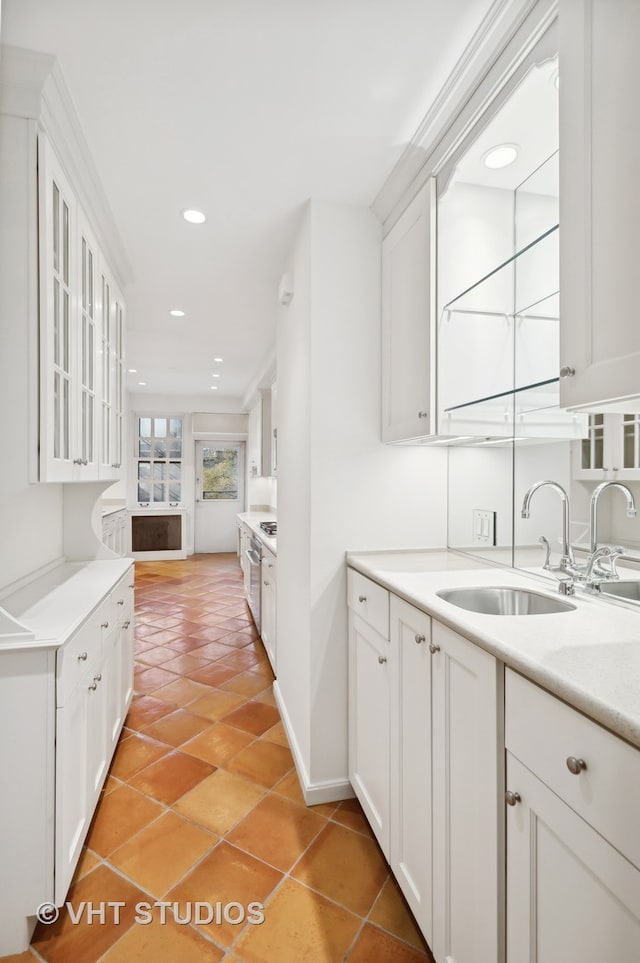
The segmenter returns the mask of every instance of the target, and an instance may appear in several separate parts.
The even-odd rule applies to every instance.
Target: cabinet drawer
[[[506,671],[505,741],[507,749],[635,865],[640,868],[640,836],[637,829],[640,806],[640,751],[572,708],[511,670]],[[584,761],[584,770],[575,766],[577,760]],[[570,765],[578,769],[576,775],[569,769]],[[518,791],[518,786],[508,786],[511,791]]]
[[[71,639],[57,651],[57,663],[56,706],[59,708],[65,705],[76,686],[96,668],[102,656],[102,651],[104,631],[101,626],[106,619],[108,608],[107,602],[103,602]]]
[[[134,572],[133,565],[120,580],[110,594],[109,600],[110,608],[110,618],[113,626],[120,623],[126,618],[130,618],[132,614],[134,606]]]
[[[354,611],[366,622],[387,639],[389,634],[389,594],[386,589],[352,569],[348,569],[348,607]]]

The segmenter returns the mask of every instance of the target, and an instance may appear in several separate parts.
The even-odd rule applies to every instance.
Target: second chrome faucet
[[[607,488],[617,488],[625,495],[627,504],[627,517],[633,517],[637,514],[633,495],[627,486],[618,482],[604,482],[597,486],[592,494],[590,502],[590,551],[585,564],[578,564],[575,559],[570,540],[569,498],[563,487],[553,480],[543,480],[533,484],[524,495],[521,512],[522,518],[529,519],[531,499],[535,492],[544,487],[549,487],[560,496],[562,504],[562,552],[558,566],[550,566],[549,561],[549,543],[543,535],[540,539],[541,544],[546,544],[547,554],[544,568],[554,573],[559,573],[560,583],[560,591],[565,594],[573,592],[573,582],[577,580],[591,586],[604,579],[614,579],[618,577],[615,567],[616,559],[625,552],[621,546],[598,548],[597,537],[597,515],[600,496]],[[607,559],[609,566],[606,570],[599,564],[603,559]]]

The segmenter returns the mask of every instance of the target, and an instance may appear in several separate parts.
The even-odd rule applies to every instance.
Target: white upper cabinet
[[[561,120],[560,136],[561,304],[561,405],[598,407],[607,402],[635,397],[634,408],[640,406],[640,327],[638,323],[636,282],[640,252],[637,227],[640,222],[640,194],[636,185],[640,168],[640,126],[637,122],[638,102],[638,44],[640,36],[640,4],[631,0],[560,0]],[[628,412],[630,404],[621,400],[615,410]]]
[[[81,207],[47,136],[41,132],[38,137],[40,281],[40,481],[79,481],[118,478],[122,463],[124,410],[124,303]]]
[[[431,178],[383,240],[382,249],[382,440],[388,443],[423,438],[435,432],[435,377],[432,367],[434,362],[435,284],[435,179]]]

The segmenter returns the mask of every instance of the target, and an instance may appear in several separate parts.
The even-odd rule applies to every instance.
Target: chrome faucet
[[[589,557],[583,578],[588,588],[597,588],[600,582],[604,580],[617,579],[618,575],[616,568],[616,564],[617,558],[624,554],[625,550],[623,546],[614,546],[610,547],[605,545],[593,551]],[[609,565],[609,570],[603,569],[599,562],[604,558],[608,559]]]
[[[533,494],[542,487],[549,487],[556,491],[560,497],[562,502],[562,554],[559,565],[559,570],[572,572],[576,566],[570,543],[569,512],[569,500],[566,492],[562,486],[551,480],[543,480],[533,484],[526,492],[522,503],[521,516],[524,520],[530,517],[530,505]],[[548,558],[544,567],[548,567]]]
[[[616,488],[623,492],[626,497],[627,505],[626,513],[628,517],[636,517],[636,509],[633,495],[627,486],[619,482],[613,481],[605,481],[598,485],[594,490],[591,497],[590,506],[590,551],[592,555],[597,550],[597,509],[600,495],[608,488]]]

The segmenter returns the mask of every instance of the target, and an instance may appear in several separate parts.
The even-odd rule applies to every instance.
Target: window
[[[238,500],[238,494],[240,450],[238,446],[224,446],[219,447],[202,445],[202,468],[200,477],[201,489],[201,499],[206,500]]]
[[[182,418],[169,416],[157,417],[140,416],[137,420],[137,500],[141,503],[173,503],[181,501],[182,468]]]

